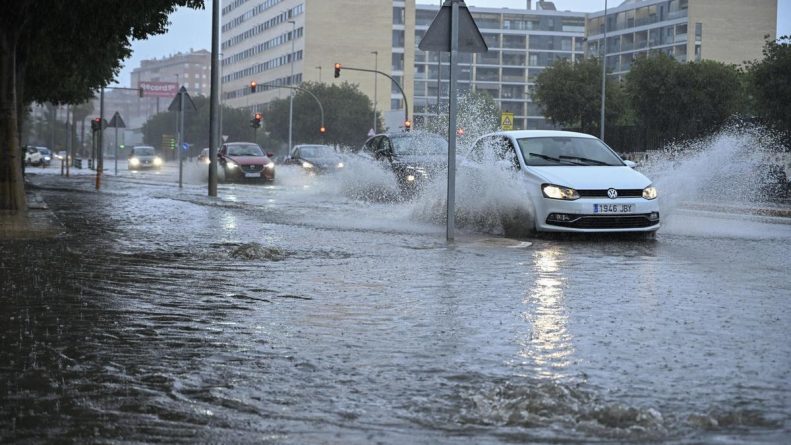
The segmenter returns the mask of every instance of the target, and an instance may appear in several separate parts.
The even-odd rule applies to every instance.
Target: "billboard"
[[[141,81],[139,84],[139,88],[143,89],[143,97],[166,97],[170,98],[175,97],[178,91],[178,83],[174,82],[157,82]]]

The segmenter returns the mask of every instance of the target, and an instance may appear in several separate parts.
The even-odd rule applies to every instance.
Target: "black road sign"
[[[124,122],[119,113],[117,110],[111,119],[107,127],[114,128],[126,128]]]
[[[489,51],[486,43],[464,1],[460,0],[446,0],[419,44],[419,49],[426,51],[432,51],[451,52],[451,5],[455,2],[459,4],[458,35],[458,52],[476,53]]]
[[[187,100],[195,112],[197,109],[195,105],[184,86],[182,86],[167,109],[170,111],[181,111],[181,101],[180,99],[183,94],[186,103]]]

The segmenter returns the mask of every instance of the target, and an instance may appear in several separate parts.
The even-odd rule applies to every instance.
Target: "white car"
[[[35,146],[27,146],[24,148],[25,160],[25,164],[30,165],[41,166],[44,162],[43,155],[39,152]]]
[[[651,234],[660,228],[659,208],[656,189],[648,178],[632,168],[636,164],[621,159],[614,151],[598,138],[587,134],[559,131],[524,130],[498,132],[482,136],[475,143],[464,161],[474,165],[488,160],[517,170],[524,182],[533,212],[532,230],[543,232],[644,232]]]

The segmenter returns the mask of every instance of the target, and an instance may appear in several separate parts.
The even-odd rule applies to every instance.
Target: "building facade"
[[[741,0],[628,0],[606,12],[606,44],[603,44],[605,36],[605,11],[589,14],[586,29],[588,40],[587,56],[598,57],[605,51],[608,72],[621,76],[627,73],[637,57],[660,52],[671,56],[681,62],[711,60],[737,65],[760,58],[766,35],[774,37],[776,30],[777,0],[756,0],[748,2]]]
[[[262,112],[273,99],[288,97],[290,90],[284,86],[298,86],[302,81],[358,83],[360,91],[372,98],[389,129],[402,126],[405,112],[418,123],[436,114],[438,104],[447,103],[449,68],[448,54],[420,51],[417,46],[439,10],[439,2],[418,5],[412,0],[224,0],[222,11],[222,102],[229,106]],[[551,2],[536,2],[534,10],[528,0],[526,9],[490,8],[469,8],[490,50],[483,54],[460,54],[458,91],[484,91],[491,95],[502,111],[514,114],[514,129],[552,128],[530,97],[535,79],[544,69],[561,59],[573,61],[583,57],[597,57],[604,46],[604,11],[590,14],[556,10]],[[776,0],[756,0],[752,3],[741,0],[629,0],[607,10],[607,65],[611,74],[624,75],[638,56],[659,50],[684,61],[711,59],[733,64],[760,57],[765,35],[776,33]],[[343,69],[340,79],[332,77],[335,62],[351,68],[376,69],[390,75],[402,89],[383,76]],[[259,88],[253,94],[249,87],[254,80]]]
[[[140,67],[134,69],[130,76],[130,84],[132,88],[137,88],[141,82],[175,82],[185,87],[190,95],[195,96],[200,95],[208,97],[210,93],[210,71],[211,53],[207,50],[201,50],[195,51],[191,50],[187,53],[179,53],[160,59],[150,59],[141,61]]]

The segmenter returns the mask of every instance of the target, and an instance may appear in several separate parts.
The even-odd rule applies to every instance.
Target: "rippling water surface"
[[[631,443],[647,441],[678,443],[787,443],[791,438],[791,310],[790,226],[786,222],[682,213],[651,242],[606,238],[513,240],[499,236],[490,221],[472,218],[453,246],[444,243],[444,226],[431,216],[434,206],[429,198],[393,203],[386,197],[387,182],[369,170],[367,175],[386,195],[359,194],[363,188],[342,178],[307,177],[283,167],[274,186],[222,185],[219,200],[208,199],[199,178],[179,191],[159,175],[127,175],[108,179],[105,191],[93,193],[88,178],[32,178],[67,233],[56,240],[0,242],[0,442],[333,443]]]

